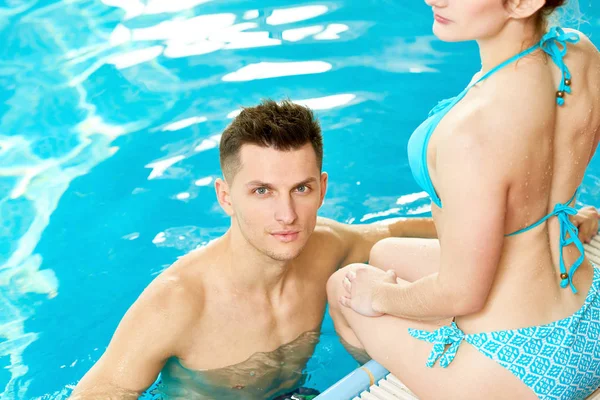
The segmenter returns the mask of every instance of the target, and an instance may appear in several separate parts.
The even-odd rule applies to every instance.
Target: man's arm
[[[404,217],[405,218],[391,218],[376,222],[375,225],[383,225],[388,227],[390,231],[390,237],[401,237],[424,238],[432,239],[437,237],[437,231],[434,222],[432,218],[420,218],[412,217],[408,218]]]
[[[72,399],[100,398],[104,396],[119,399],[135,399],[154,382],[168,358],[172,356],[181,345],[180,340],[185,329],[189,327],[190,305],[183,288],[173,280],[159,278],[151,284],[125,314],[104,354],[80,381],[72,394]]]
[[[437,234],[435,226],[431,218],[398,218],[388,219],[371,224],[359,224],[353,225],[340,223],[330,219],[319,217],[318,224],[322,226],[327,226],[335,232],[341,240],[345,249],[346,258],[343,263],[344,265],[361,262],[368,262],[370,251],[374,244],[383,239],[391,237],[407,237],[436,238]]]
[[[437,237],[437,231],[432,218],[390,218],[370,224],[358,224],[354,225],[341,223],[324,217],[319,217],[318,224],[322,226],[326,226],[336,233],[344,246],[346,257],[342,265],[368,262],[370,251],[374,244],[383,239],[390,237],[409,237],[433,239]],[[577,215],[571,218],[579,230],[582,241],[589,242],[598,231],[598,222],[600,215],[596,208],[588,206],[579,210]]]
[[[591,239],[598,233],[598,222],[600,215],[595,207],[591,206],[585,206],[580,209],[577,214],[571,217],[572,221],[578,229],[578,235],[581,241],[585,243],[590,243]]]

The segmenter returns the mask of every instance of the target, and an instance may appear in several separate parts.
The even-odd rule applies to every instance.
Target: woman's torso
[[[597,146],[600,123],[600,56],[592,44],[581,35],[582,40],[577,44],[568,46],[568,54],[563,58],[572,75],[572,93],[565,98],[566,104],[560,108],[555,101],[557,82],[561,81],[560,71],[550,58],[539,51],[498,72],[475,86],[441,120],[430,140],[427,149],[427,165],[434,188],[440,186],[436,179],[436,160],[439,144],[452,139],[454,128],[468,119],[476,118],[482,109],[495,106],[494,99],[503,91],[518,97],[523,90],[535,93],[537,100],[531,103],[526,124],[532,127],[525,135],[515,135],[507,131],[504,151],[510,153],[509,162],[497,166],[505,171],[509,181],[504,232],[508,234],[532,224],[553,210],[555,204],[568,202],[580,185],[587,166]],[[475,314],[457,317],[456,322],[466,333],[515,328],[548,323],[568,316],[581,307],[591,284],[593,273],[591,265],[585,260],[572,279],[579,292],[575,294],[568,288],[561,288],[559,268],[559,224],[557,218],[550,218],[548,222],[516,236],[506,237],[497,273],[485,307]],[[432,211],[438,231],[442,232],[446,220],[443,209],[433,204]],[[568,267],[579,255],[574,245],[565,248],[564,260]],[[442,234],[440,241],[443,250],[444,239]],[[444,192],[438,194],[443,203]],[[527,80],[523,85],[520,81],[524,76]]]

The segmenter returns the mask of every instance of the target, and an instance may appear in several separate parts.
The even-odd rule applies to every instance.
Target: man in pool
[[[325,196],[328,176],[321,170],[323,152],[320,126],[309,109],[286,101],[279,103],[267,100],[258,106],[244,109],[223,132],[220,147],[220,161],[224,178],[215,181],[218,203],[231,218],[231,226],[223,236],[181,258],[153,281],[124,316],[104,354],[76,387],[73,396],[80,398],[98,397],[135,398],[152,384],[162,370],[163,392],[170,398],[219,399],[256,399],[291,398],[290,391],[298,399],[314,397],[315,392],[297,387],[302,384],[302,371],[317,343],[326,305],[326,281],[337,269],[348,264],[367,261],[372,247],[378,241],[391,236],[404,237],[436,238],[436,230],[430,218],[416,218],[385,221],[381,224],[349,225],[316,216]],[[598,214],[594,208],[585,208],[574,218],[584,239],[588,240],[598,228]]]

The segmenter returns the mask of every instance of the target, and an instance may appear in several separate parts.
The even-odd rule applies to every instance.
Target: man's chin
[[[283,253],[267,253],[271,258],[277,261],[286,262],[287,262],[291,261],[295,259],[300,255],[300,251],[292,253],[291,252]]]
[[[265,252],[268,256],[275,260],[284,262],[291,261],[297,258],[301,253],[304,248],[305,244],[300,247],[294,246],[294,248],[290,248],[283,250],[277,251],[274,249],[270,251]]]

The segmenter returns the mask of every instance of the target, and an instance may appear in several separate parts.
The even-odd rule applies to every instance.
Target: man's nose
[[[297,216],[293,199],[289,195],[279,199],[277,204],[275,212],[275,219],[282,224],[289,225],[293,224],[296,220]]]

